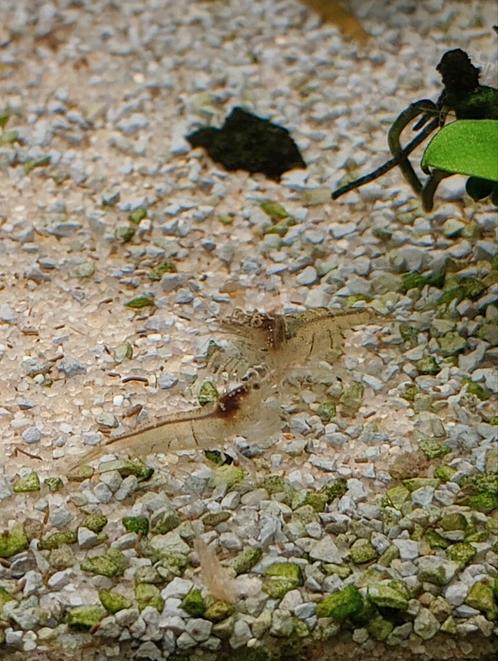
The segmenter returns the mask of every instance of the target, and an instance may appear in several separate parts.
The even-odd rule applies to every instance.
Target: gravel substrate
[[[263,0],[196,1],[0,0],[0,110],[10,114],[0,138],[0,658],[5,660],[122,659],[301,661],[308,659],[495,659],[498,642],[498,256],[495,209],[465,197],[463,177],[443,181],[433,214],[426,216],[397,171],[333,204],[329,193],[345,175],[356,177],[387,159],[386,128],[410,101],[439,95],[440,83],[435,67],[444,51],[461,46],[482,69],[482,82],[496,85],[496,3],[452,0],[351,1],[372,39],[366,48],[348,41],[298,3]],[[67,481],[66,466],[108,436],[196,404],[211,339],[224,344],[214,321],[235,307],[287,313],[318,307],[345,308],[367,303],[382,319],[348,332],[343,354],[311,365],[279,389],[284,427],[281,434],[255,443],[238,436],[210,455],[193,451],[147,457],[146,465],[117,457]],[[205,123],[220,126],[235,105],[287,127],[309,167],[285,173],[280,183],[238,172],[226,173],[183,139]],[[227,385],[219,380],[201,390],[204,398]]]

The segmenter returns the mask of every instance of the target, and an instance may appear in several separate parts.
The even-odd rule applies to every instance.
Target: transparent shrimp
[[[232,437],[243,436],[250,441],[257,442],[272,436],[280,431],[282,425],[280,417],[280,407],[274,399],[268,399],[271,395],[271,384],[261,379],[257,370],[251,370],[238,385],[226,391],[218,401],[205,406],[171,414],[152,424],[141,427],[123,435],[111,439],[106,443],[84,455],[72,470],[109,452],[124,451],[131,455],[145,456],[155,453],[162,453],[201,448],[210,448],[224,444]]]
[[[284,377],[291,365],[302,365],[314,358],[326,359],[330,352],[341,354],[344,346],[344,331],[358,325],[374,323],[378,317],[373,311],[366,309],[338,310],[323,308],[317,308],[298,313],[283,315],[271,315],[258,312],[250,313],[237,309],[228,317],[221,322],[221,330],[235,337],[235,353],[229,353],[225,363],[217,357],[218,364],[225,368],[238,362],[243,366],[252,362],[264,365],[267,370],[280,378]]]

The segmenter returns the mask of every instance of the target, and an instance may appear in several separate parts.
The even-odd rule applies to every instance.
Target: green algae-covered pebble
[[[335,418],[337,414],[336,405],[334,401],[330,400],[327,400],[321,404],[317,410],[317,415],[321,418],[322,422],[327,423],[331,420]]]
[[[152,476],[154,469],[147,465],[140,459],[136,458],[137,459],[121,461],[119,466],[116,469],[123,478],[133,475],[140,481],[149,479]]]
[[[221,622],[232,615],[234,611],[234,606],[224,601],[220,601],[218,600],[208,605],[204,614],[203,618],[215,623]]]
[[[63,544],[58,547],[50,550],[48,558],[49,563],[52,568],[58,571],[71,567],[75,564],[75,555],[70,546],[66,544]]]
[[[50,492],[56,492],[63,488],[64,484],[63,480],[59,477],[55,477],[49,478],[51,477],[44,479],[44,483],[48,488]]]
[[[160,551],[160,565],[161,565],[172,573],[177,576],[182,574],[188,564],[188,560],[187,556],[181,553],[170,551]]]
[[[444,465],[440,465],[435,469],[434,473],[434,477],[444,482],[451,481],[451,480],[457,471],[455,468],[448,466]]]
[[[271,200],[267,200],[260,203],[260,207],[264,213],[270,217],[274,221],[282,220],[288,218],[290,215],[283,206],[279,203]]]
[[[90,558],[88,558],[81,562],[81,569],[86,572],[109,577],[113,577],[122,575],[128,564],[126,557],[122,552],[111,547],[106,553]]]
[[[94,606],[80,606],[72,608],[68,613],[66,621],[69,627],[78,630],[87,630],[97,626],[106,614],[105,609],[100,606],[96,605]]]
[[[425,439],[420,442],[419,446],[422,451],[429,460],[439,458],[451,452],[451,449],[445,444],[439,442],[432,439]]]
[[[488,619],[495,620],[498,616],[498,607],[494,601],[492,585],[484,582],[478,582],[473,585],[469,591],[465,600],[468,605],[479,610],[480,611],[486,613]]]
[[[125,529],[129,532],[134,532],[138,534],[147,535],[149,530],[149,521],[147,517],[143,516],[126,516],[122,518],[122,523]]]
[[[139,207],[128,215],[128,217],[129,221],[135,224],[141,223],[139,222],[147,217],[147,209],[143,207]]]
[[[214,624],[212,631],[213,635],[222,640],[228,640],[232,635],[234,631],[235,622],[234,617],[231,616],[219,622]],[[235,656],[232,656],[230,660],[236,661]]]
[[[41,539],[39,543],[39,550],[52,550],[57,548],[63,545],[73,544],[77,542],[77,535],[76,531],[70,530],[64,531],[58,531],[47,536]]]
[[[25,477],[16,479],[13,484],[13,491],[16,493],[22,493],[38,491],[40,490],[40,480],[38,474],[34,471]]]
[[[134,298],[125,303],[125,306],[134,309],[142,309],[142,308],[155,305],[155,301],[153,296],[149,295],[143,295]]]
[[[466,530],[468,526],[468,523],[466,518],[462,513],[458,512],[444,514],[439,521],[438,525],[445,531]]]
[[[486,323],[483,323],[477,333],[478,337],[483,340],[490,343],[494,347],[498,346],[498,327],[495,321],[491,321]]]
[[[387,490],[386,495],[386,499],[391,506],[398,510],[401,510],[402,505],[408,500],[409,496],[409,490],[405,486],[401,485],[397,485]]]
[[[9,558],[27,549],[29,545],[29,540],[22,525],[16,525],[11,530],[0,533],[0,558]]]
[[[423,534],[423,539],[429,544],[431,548],[438,548],[445,549],[450,546],[450,542],[447,540],[434,530],[428,530]]]
[[[419,332],[417,328],[408,324],[401,323],[399,326],[399,332],[401,337],[404,342],[410,343],[412,347],[416,346]]]
[[[491,392],[484,386],[480,384],[469,379],[466,379],[465,381],[467,388],[467,392],[474,395],[482,401],[487,401],[491,396]]]
[[[498,472],[485,472],[472,475],[463,479],[461,486],[464,486],[472,488],[474,492],[481,493],[488,493],[498,495]]]
[[[367,539],[357,539],[350,548],[351,560],[356,564],[360,564],[372,561],[378,557],[377,551]]]
[[[223,465],[227,463],[231,464],[233,460],[225,453],[218,450],[204,450],[204,454],[207,459],[211,462],[219,466]]]
[[[313,491],[307,493],[304,499],[303,505],[308,505],[312,507],[316,512],[323,512],[328,504],[328,497],[325,493],[321,493]]]
[[[122,595],[118,593],[113,591],[101,590],[99,593],[99,598],[102,604],[106,610],[112,614],[114,614],[121,610],[129,608],[133,605],[127,598]]]
[[[263,551],[261,547],[250,547],[243,550],[231,561],[230,565],[237,575],[246,573],[255,565],[259,562],[263,555]]]
[[[174,263],[169,261],[166,261],[161,263],[149,272],[149,278],[156,281],[161,280],[162,276],[167,273],[176,273],[177,269]]]
[[[136,232],[135,228],[129,225],[123,225],[121,224],[116,227],[114,234],[115,239],[124,243],[131,241],[134,236]]]
[[[152,529],[154,534],[165,534],[173,530],[178,527],[180,523],[180,519],[178,515],[174,510],[171,509],[166,511],[162,512],[155,522]]]
[[[349,387],[345,388],[339,400],[343,407],[349,412],[353,413],[358,411],[362,404],[364,393],[364,385],[358,382],[353,382]]]
[[[342,621],[349,617],[359,614],[363,608],[363,599],[358,589],[354,585],[350,585],[326,597],[317,604],[316,609],[316,616],[320,618],[332,618],[338,621]]]
[[[476,549],[470,544],[464,542],[453,544],[447,551],[447,555],[452,561],[456,562],[460,565],[465,565],[469,562],[475,557],[476,553]]]
[[[391,581],[386,583],[371,584],[368,588],[368,597],[376,606],[391,608],[404,611],[408,608],[408,601],[410,597],[410,593],[404,584],[398,581]]]
[[[220,395],[216,387],[213,382],[209,381],[204,381],[200,387],[197,399],[200,406],[204,406],[211,403],[215,402],[219,400]]]
[[[108,521],[106,516],[100,511],[96,511],[86,516],[80,525],[96,533],[101,532],[106,525]]]
[[[123,479],[124,478],[134,474],[140,482],[141,481],[149,479],[154,472],[154,469],[148,466],[139,458],[136,458],[132,460],[115,460],[106,462],[99,467],[99,472],[106,473],[113,471],[117,471]]]
[[[441,369],[436,360],[433,356],[427,356],[415,362],[415,366],[417,370],[420,374],[434,375],[439,373]]]
[[[458,632],[457,628],[456,623],[453,617],[449,616],[443,623],[441,626],[440,631],[447,634],[454,635]]]
[[[378,641],[384,641],[394,629],[394,624],[388,620],[381,617],[377,617],[368,623],[367,628],[369,635],[373,638]]]
[[[161,612],[164,606],[164,600],[161,595],[159,588],[152,584],[146,583],[138,583],[135,587],[135,596],[139,609],[142,610],[148,606],[152,607]]]
[[[303,585],[303,578],[300,566],[293,563],[278,562],[271,565],[266,569],[263,588],[268,595],[273,598],[280,599],[289,591]]]
[[[401,397],[406,400],[413,403],[419,391],[418,387],[414,384],[410,384],[406,386],[401,394]]]
[[[486,530],[474,530],[472,527],[465,537],[465,541],[468,543],[482,543],[488,540],[489,536],[489,532]]]
[[[468,497],[467,504],[474,509],[480,512],[487,514],[498,508],[498,495],[491,493],[484,492],[479,494]]]
[[[282,477],[277,475],[270,475],[261,481],[260,487],[265,488],[269,495],[277,493],[281,493],[285,492],[289,490],[289,485],[287,481]]]
[[[84,464],[75,468],[68,473],[67,477],[69,481],[80,482],[90,478],[94,475],[95,471],[90,465]]]
[[[199,589],[194,588],[183,598],[181,607],[192,617],[203,617],[206,610],[206,604],[202,595]]]
[[[425,487],[430,487],[437,488],[439,485],[439,480],[432,478],[412,478],[410,479],[403,480],[403,485],[411,492],[412,492]]]
[[[243,469],[239,467],[231,465],[223,465],[216,469],[211,480],[213,487],[216,487],[226,485],[229,490],[232,487],[243,480],[245,474]]]
[[[289,229],[289,227],[295,224],[294,220],[290,218],[287,218],[280,221],[271,227],[264,230],[265,235],[270,235],[274,234],[280,237],[284,237],[287,233]]]
[[[231,512],[227,511],[220,511],[218,512],[209,512],[205,514],[202,518],[203,524],[207,527],[214,527],[218,525],[223,522],[227,521],[231,516]]]
[[[4,605],[10,601],[13,601],[14,599],[6,589],[2,587],[0,587],[0,615],[1,615]]]
[[[383,565],[381,566],[389,567],[394,560],[400,558],[400,553],[398,547],[392,544],[384,551],[378,560],[378,564]]]
[[[352,572],[351,566],[329,563],[321,565],[323,570],[327,575],[335,575],[342,579],[347,578]]]
[[[455,355],[464,351],[467,346],[467,340],[460,335],[459,333],[455,332],[447,332],[443,337],[439,338],[439,342],[441,354],[446,357]]]
[[[160,585],[164,584],[165,580],[163,576],[159,572],[157,567],[149,565],[139,566],[136,570],[134,575],[134,579],[135,583],[151,583],[155,584]]]
[[[418,577],[420,581],[426,581],[434,584],[438,586],[444,586],[448,584],[456,573],[459,568],[458,563],[435,555],[421,556],[418,562]]]
[[[340,498],[346,493],[347,489],[347,482],[345,478],[334,478],[321,487],[320,493],[326,494],[328,503],[330,503],[336,498]]]
[[[121,363],[128,359],[133,358],[133,349],[132,345],[128,342],[124,342],[115,347],[113,351],[113,355],[114,359],[117,363]]]

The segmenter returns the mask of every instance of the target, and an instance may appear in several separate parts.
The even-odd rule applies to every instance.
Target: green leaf
[[[431,167],[451,173],[461,174],[488,180],[498,182],[498,120],[460,120],[451,123],[444,127],[436,134],[427,147],[422,160],[422,168]]]
[[[128,307],[134,309],[140,309],[145,307],[154,305],[154,297],[147,295],[143,295],[132,299],[124,304]]]

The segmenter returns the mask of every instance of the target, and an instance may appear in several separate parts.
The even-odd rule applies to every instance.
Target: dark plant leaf
[[[203,127],[185,137],[193,147],[203,147],[214,161],[221,164],[229,171],[240,169],[253,173],[260,172],[270,178],[278,181],[283,173],[294,168],[306,168],[306,165],[295,143],[290,136],[288,130],[269,121],[256,116],[239,107],[235,107],[226,119],[221,129],[210,127]]]
[[[487,197],[490,195],[493,189],[493,182],[488,180],[475,177],[470,177],[466,183],[466,191],[469,196],[476,201],[478,201]]]

